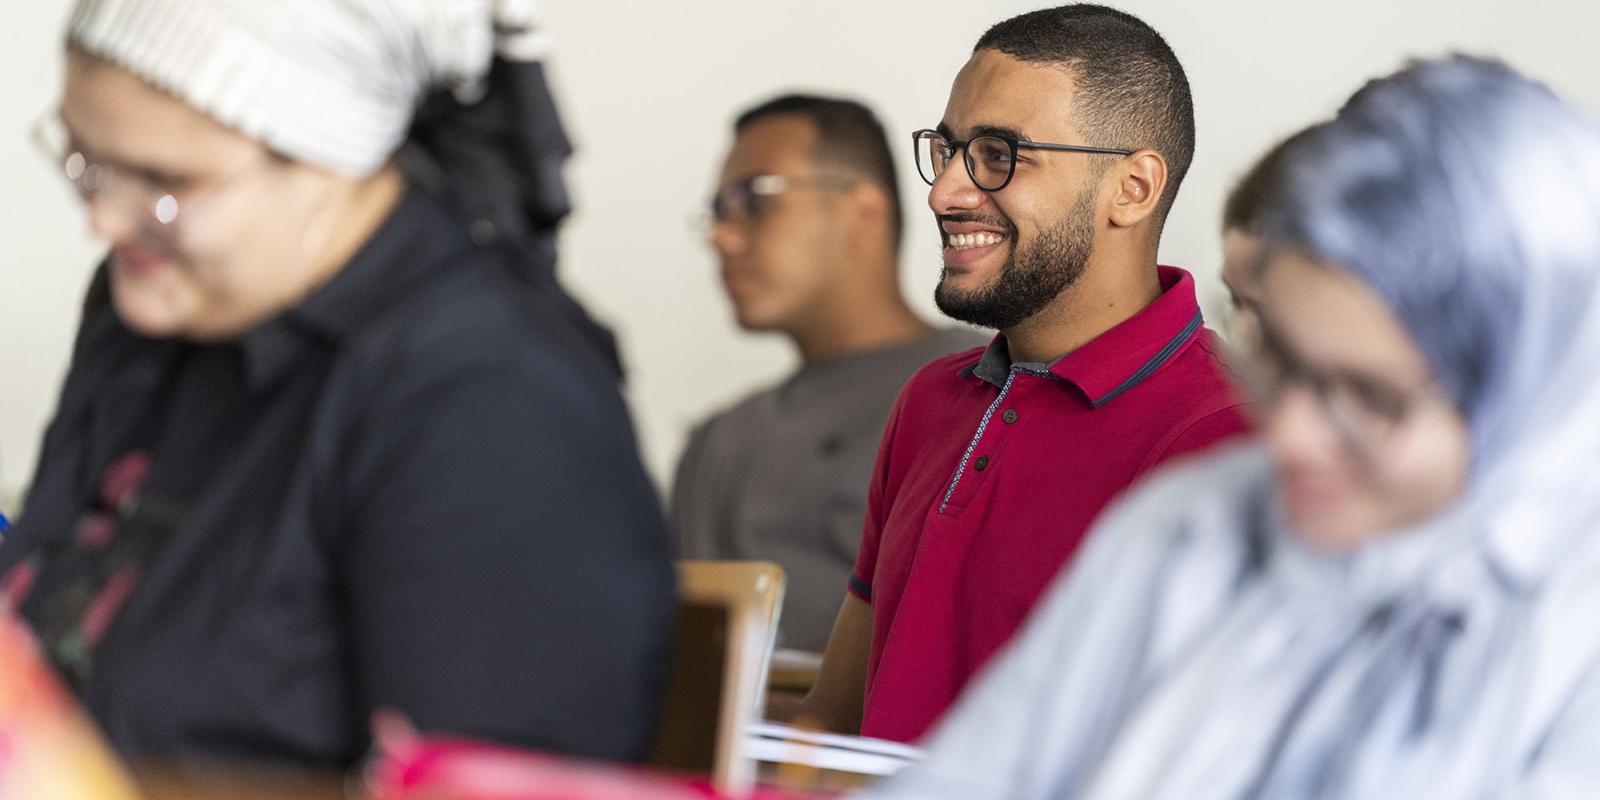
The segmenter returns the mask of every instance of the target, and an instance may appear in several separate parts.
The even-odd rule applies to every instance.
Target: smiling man
[[[914,134],[919,170],[932,187],[927,200],[941,227],[944,266],[935,299],[949,317],[1000,330],[989,346],[933,361],[914,375],[900,396],[881,439],[859,556],[831,636],[819,682],[798,711],[831,729],[899,740],[915,740],[943,713],[974,673],[1009,639],[1050,580],[1074,554],[1089,524],[1112,498],[1156,465],[1246,431],[1247,421],[1197,306],[1192,278],[1181,269],[1156,266],[1160,233],[1194,149],[1193,111],[1187,79],[1173,52],[1156,32],[1135,17],[1103,6],[1072,5],[1021,15],[990,28],[956,78],[940,125]]]

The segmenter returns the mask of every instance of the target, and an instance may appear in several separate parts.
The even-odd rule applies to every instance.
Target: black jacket
[[[585,756],[628,760],[642,756],[652,733],[674,598],[669,548],[654,491],[644,474],[613,368],[560,311],[565,299],[531,295],[430,196],[414,189],[349,265],[299,305],[229,345],[201,345],[143,339],[122,326],[104,303],[92,303],[22,517],[0,551],[0,575],[29,560],[39,575],[22,611],[35,625],[71,573],[95,562],[64,557],[109,463],[135,445],[152,455],[141,503],[124,515],[117,537],[146,545],[142,577],[81,669],[68,676],[118,749],[136,759],[241,757],[343,767],[365,754],[369,715],[382,707],[403,711],[423,730],[453,732]]]

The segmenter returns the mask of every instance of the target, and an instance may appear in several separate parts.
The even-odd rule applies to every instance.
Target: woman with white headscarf
[[[542,38],[526,8],[484,0],[80,0],[69,17],[66,84],[59,110],[40,124],[39,141],[84,198],[92,228],[110,244],[21,520],[0,548],[0,589],[118,749],[135,760],[242,758],[341,768],[363,756],[374,710],[397,710],[422,728],[601,758],[638,759],[649,743],[674,600],[668,545],[654,492],[642,469],[610,356],[551,278],[551,232],[566,207],[556,170],[567,150],[535,62]]]
[[[1593,797],[1600,787],[1600,399],[1600,129],[1541,86],[1496,63],[1459,57],[1415,65],[1362,88],[1338,115],[1288,145],[1257,230],[1265,246],[1252,294],[1259,297],[1263,444],[1201,460],[1157,478],[1109,513],[1022,634],[932,735],[927,758],[869,795],[881,798],[1344,798]]]

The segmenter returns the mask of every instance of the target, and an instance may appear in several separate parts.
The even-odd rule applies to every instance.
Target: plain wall
[[[691,223],[704,207],[737,111],[782,90],[801,89],[840,93],[866,101],[882,113],[898,154],[908,222],[902,274],[916,306],[935,318],[931,297],[938,270],[938,240],[910,154],[910,130],[938,123],[952,78],[985,27],[1037,3],[698,0],[694,3],[549,1],[545,4],[558,49],[551,69],[567,125],[579,150],[567,174],[579,208],[563,234],[562,271],[567,283],[621,338],[629,368],[629,394],[647,463],[663,486],[693,421],[794,368],[795,356],[779,337],[742,335],[734,326],[714,277],[715,263]],[[1199,141],[1196,159],[1167,227],[1161,260],[1195,271],[1206,311],[1221,312],[1218,221],[1223,194],[1250,161],[1276,139],[1333,111],[1366,78],[1397,69],[1407,57],[1459,50],[1504,58],[1594,113],[1600,112],[1600,58],[1591,37],[1600,27],[1600,4],[1591,0],[1367,0],[1327,3],[1250,0],[1129,0],[1119,6],[1143,17],[1166,36],[1187,68],[1196,101]],[[53,103],[60,81],[59,31],[67,0],[8,0],[0,35],[0,162],[6,190],[0,198],[0,500],[11,499],[28,479],[66,362],[81,293],[97,253],[70,192],[28,142],[29,127]]]

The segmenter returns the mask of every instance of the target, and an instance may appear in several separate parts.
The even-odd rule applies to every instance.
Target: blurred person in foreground
[[[881,798],[1587,797],[1600,791],[1600,628],[1600,469],[1600,129],[1544,88],[1499,63],[1456,57],[1414,65],[1362,88],[1337,117],[1290,145],[1263,210],[1259,267],[1260,386],[1265,441],[1172,470],[1116,505],[1010,649],[977,682],[931,739],[928,758],[870,794]]]
[[[910,308],[901,291],[899,276],[902,216],[896,172],[884,129],[870,109],[851,100],[788,94],[757,105],[740,115],[713,201],[710,241],[718,256],[722,282],[741,328],[783,333],[800,353],[801,368],[778,384],[747,397],[696,427],[679,463],[672,493],[672,518],[684,557],[773,560],[784,567],[787,583],[780,625],[780,646],[821,652],[855,559],[878,440],[895,399],[907,378],[929,360],[983,343],[977,331],[933,327]]]
[[[1161,233],[1193,154],[1195,135],[1192,99],[1182,66],[1162,36],[1139,18],[1102,5],[1074,4],[1027,13],[999,22],[983,34],[954,80],[939,124],[914,133],[919,170],[930,186],[927,202],[940,227],[943,263],[935,301],[952,318],[999,330],[988,346],[932,361],[907,382],[881,439],[857,561],[828,643],[817,683],[792,717],[810,717],[832,730],[903,741],[916,740],[944,713],[974,674],[1009,640],[1056,574],[1072,560],[1089,525],[1115,496],[1162,464],[1243,434],[1249,424],[1214,335],[1204,325],[1189,272],[1157,263]]]
[[[38,131],[39,142],[83,196],[92,229],[109,244],[22,517],[0,550],[4,597],[34,629],[44,652],[121,753],[138,763],[232,759],[340,769],[364,756],[373,711],[396,710],[422,728],[598,758],[640,758],[651,736],[674,597],[664,519],[640,463],[607,348],[553,285],[551,235],[566,205],[556,171],[566,151],[539,65],[537,20],[518,4],[443,0],[258,3],[253,0],[82,0],[68,18],[65,93]]]

